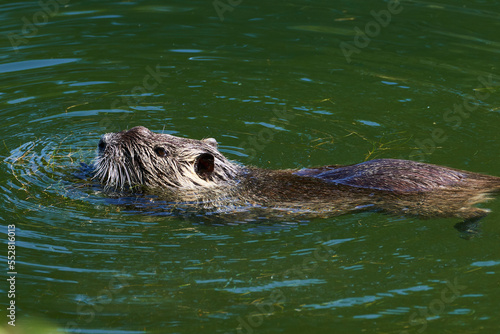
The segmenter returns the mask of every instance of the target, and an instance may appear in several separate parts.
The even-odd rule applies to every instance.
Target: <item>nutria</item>
[[[500,191],[500,178],[441,166],[406,160],[380,159],[344,166],[329,166],[296,170],[268,170],[243,166],[228,160],[217,150],[217,141],[212,138],[198,140],[181,138],[166,134],[155,133],[144,127],[138,126],[128,130],[103,135],[99,142],[94,176],[107,189],[138,192],[152,192],[173,198],[177,201],[214,209],[229,207],[233,209],[253,207],[273,209],[288,213],[305,213],[324,216],[363,210],[377,210],[400,215],[411,215],[423,217],[458,217],[470,222],[487,215],[488,210],[472,206],[488,199],[488,195]]]

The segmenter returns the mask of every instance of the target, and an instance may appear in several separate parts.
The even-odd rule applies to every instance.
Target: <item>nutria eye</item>
[[[154,150],[156,154],[160,157],[165,157],[167,154],[166,150],[162,147],[155,147]]]

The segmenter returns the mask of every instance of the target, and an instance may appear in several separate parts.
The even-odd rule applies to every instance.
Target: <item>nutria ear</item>
[[[204,179],[207,179],[211,174],[214,170],[214,156],[208,153],[204,153],[199,156],[196,161],[195,166],[195,170],[198,175],[199,176]]]
[[[218,144],[216,140],[217,139],[212,138],[206,138],[201,141],[215,148],[219,147],[218,146]]]

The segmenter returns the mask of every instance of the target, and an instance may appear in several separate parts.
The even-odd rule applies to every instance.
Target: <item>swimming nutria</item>
[[[349,166],[330,166],[298,170],[269,170],[242,166],[228,160],[218,151],[216,140],[212,138],[197,140],[181,138],[166,134],[155,133],[144,127],[138,126],[128,130],[103,135],[99,142],[94,176],[108,189],[160,192],[167,193],[178,201],[201,205],[205,208],[227,206],[234,208],[245,207],[273,208],[287,212],[305,212],[331,215],[360,210],[381,210],[389,213],[427,217],[456,217],[472,221],[485,216],[489,210],[472,206],[488,199],[488,194],[500,191],[500,178],[429,164],[405,160],[379,159]]]

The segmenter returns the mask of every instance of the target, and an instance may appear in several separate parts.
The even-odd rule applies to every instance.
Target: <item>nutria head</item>
[[[97,157],[95,164],[95,177],[107,188],[118,189],[135,188],[142,186],[174,190],[181,189],[203,189],[230,184],[234,181],[238,174],[240,167],[226,159],[217,149],[217,141],[212,138],[197,140],[181,138],[166,134],[157,134],[142,126],[138,126],[131,129],[115,133],[108,133],[102,136],[98,144]]]

